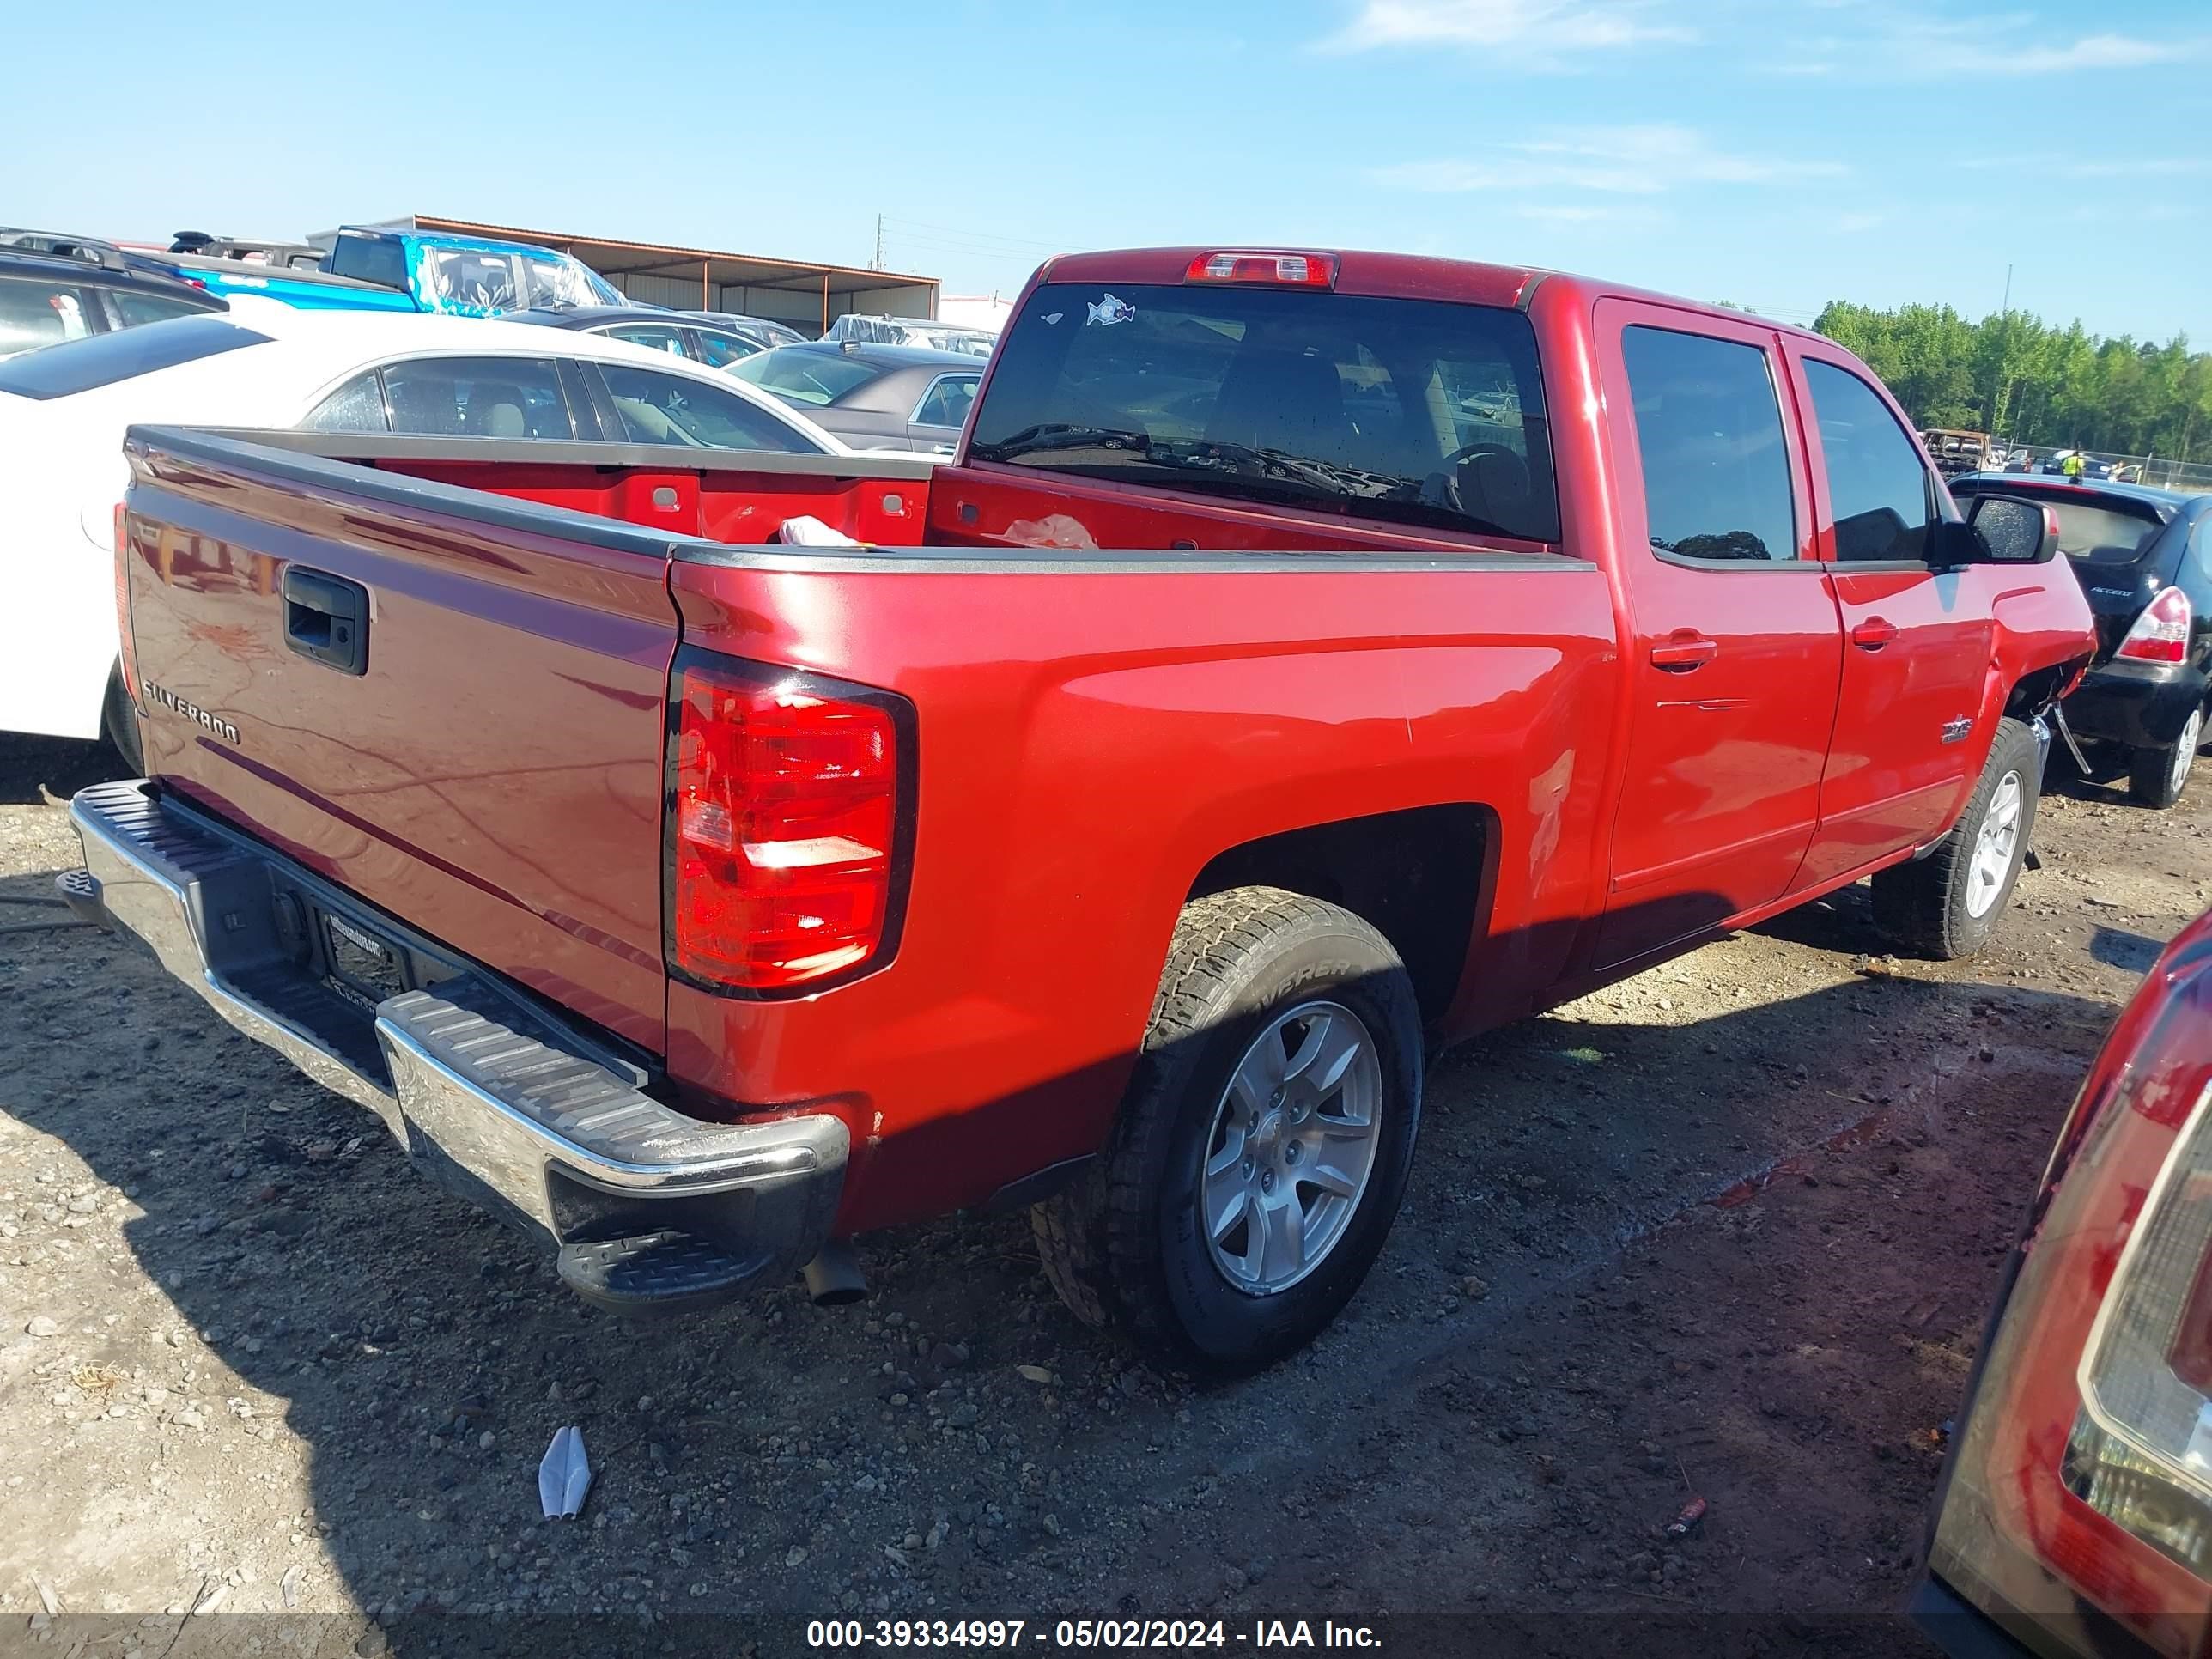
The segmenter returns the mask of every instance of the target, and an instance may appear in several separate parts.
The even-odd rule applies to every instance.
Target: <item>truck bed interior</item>
[[[860,543],[886,548],[1040,548],[1060,550],[1393,552],[1557,551],[1548,544],[1375,522],[1316,506],[1294,510],[1231,500],[1207,500],[1151,487],[1138,490],[1060,472],[1030,477],[1017,465],[963,465],[893,453],[845,457],[534,441],[337,435],[309,431],[148,428],[167,447],[208,443],[225,463],[281,471],[296,465],[304,482],[336,486],[331,464],[405,477],[441,487],[441,503],[467,517],[486,517],[486,495],[535,503],[671,534],[745,548],[776,544],[784,522],[805,515]]]

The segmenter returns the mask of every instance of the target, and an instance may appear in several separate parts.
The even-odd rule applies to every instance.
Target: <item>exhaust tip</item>
[[[866,1297],[868,1289],[866,1279],[848,1241],[835,1239],[826,1242],[817,1255],[803,1267],[802,1275],[809,1297],[816,1306],[845,1306]]]

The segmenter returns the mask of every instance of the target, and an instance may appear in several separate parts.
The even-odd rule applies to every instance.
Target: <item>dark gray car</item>
[[[750,356],[728,371],[787,402],[855,448],[909,449],[934,453],[951,453],[973,401],[985,365],[972,356],[909,347],[823,342],[783,347]]]

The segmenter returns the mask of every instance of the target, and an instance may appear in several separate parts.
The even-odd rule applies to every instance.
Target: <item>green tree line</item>
[[[2015,444],[2072,447],[2124,455],[2153,454],[2182,461],[2212,459],[2212,353],[2191,352],[2183,335],[2163,344],[2092,336],[2077,321],[2062,330],[2022,311],[2008,310],[1972,323],[1948,306],[1908,305],[1886,311],[1835,301],[1820,312],[1814,328],[1853,351],[1875,370],[1920,426],[1990,431]]]

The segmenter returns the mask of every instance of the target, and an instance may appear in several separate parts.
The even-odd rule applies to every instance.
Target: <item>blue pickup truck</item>
[[[629,303],[626,296],[573,256],[529,244],[434,232],[351,228],[341,228],[322,264],[323,271],[410,295],[420,311],[488,318],[511,311],[563,306],[619,306]]]
[[[627,305],[627,297],[572,256],[532,245],[433,232],[348,227],[340,230],[316,264],[303,269],[296,258],[273,258],[261,244],[228,244],[202,237],[190,248],[181,236],[167,254],[138,256],[219,295],[255,294],[306,308],[383,309],[486,317],[535,307]],[[258,250],[251,260],[231,251],[234,246]]]

